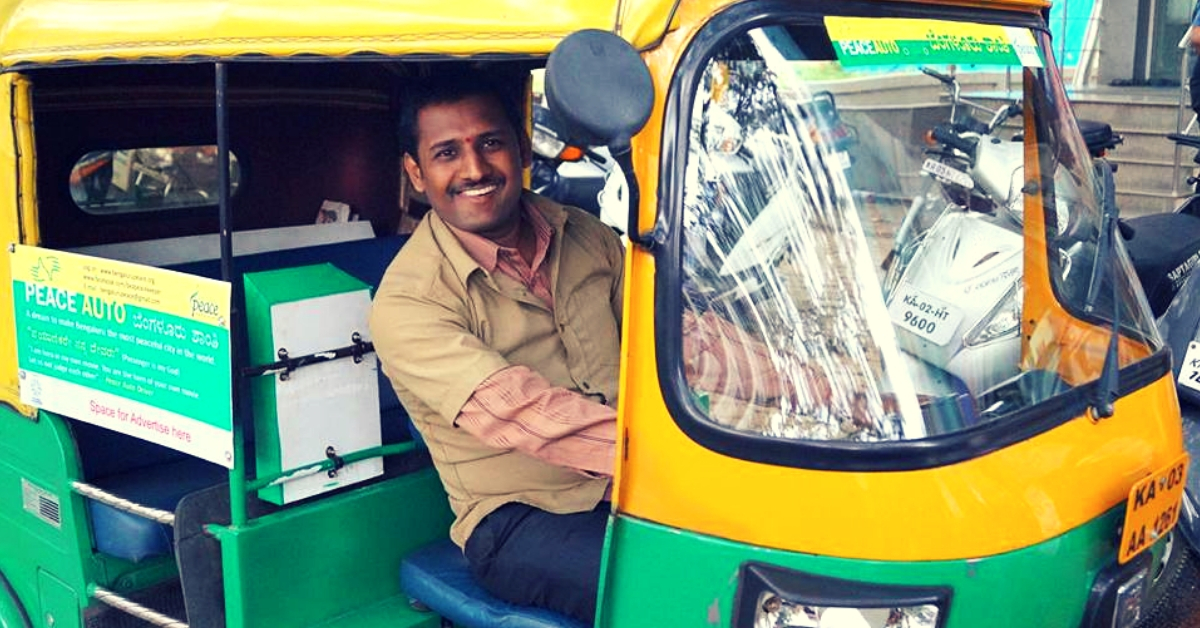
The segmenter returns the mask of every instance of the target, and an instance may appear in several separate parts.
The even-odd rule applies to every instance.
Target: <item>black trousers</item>
[[[602,501],[593,511],[561,515],[550,513],[521,503],[509,503],[489,514],[473,531],[465,546],[465,555],[477,582],[492,595],[513,603],[550,609],[575,618],[589,625],[594,622],[602,549],[610,504]]]

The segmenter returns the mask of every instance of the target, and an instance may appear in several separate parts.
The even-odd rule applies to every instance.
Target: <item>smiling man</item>
[[[456,516],[450,537],[463,548],[476,580],[492,594],[512,602],[554,609],[590,624],[593,620],[614,453],[622,284],[622,247],[613,231],[582,210],[565,207],[522,189],[523,171],[530,161],[529,141],[516,106],[482,75],[461,73],[416,84],[407,96],[400,122],[403,165],[415,189],[425,194],[432,207],[388,269],[376,295],[371,320],[372,336],[384,370],[427,444]]]

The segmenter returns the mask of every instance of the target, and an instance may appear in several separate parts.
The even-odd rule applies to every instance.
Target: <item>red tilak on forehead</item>
[[[468,136],[464,138],[464,142],[469,145],[474,143],[474,137],[472,136]]]

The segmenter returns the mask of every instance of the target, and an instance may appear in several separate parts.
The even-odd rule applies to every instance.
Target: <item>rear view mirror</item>
[[[602,145],[618,149],[628,146],[630,140],[646,123],[653,107],[654,89],[649,70],[638,53],[628,42],[611,32],[594,29],[574,32],[557,45],[548,59],[545,76],[545,93],[552,111],[563,123],[572,143],[586,145]]]
[[[625,176],[627,185],[628,219],[626,233],[631,242],[652,251],[658,243],[652,234],[644,234],[637,228],[640,193],[631,158],[630,140],[647,122],[654,104],[654,88],[649,70],[637,51],[623,39],[610,32],[591,29],[575,32],[563,39],[555,48],[548,59],[545,74],[545,94],[551,111],[557,116],[570,142],[579,145],[605,145]]]

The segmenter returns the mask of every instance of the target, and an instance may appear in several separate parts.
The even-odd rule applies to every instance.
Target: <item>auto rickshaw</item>
[[[364,316],[382,273],[426,208],[402,176],[394,123],[408,80],[472,64],[505,77],[529,109],[532,72],[544,68],[546,100],[577,143],[607,146],[625,178],[625,286],[616,471],[596,626],[952,628],[1183,625],[1196,559],[1174,530],[1194,509],[1171,366],[1120,242],[1110,171],[1090,161],[1070,111],[1038,0],[965,1],[653,0],[642,2],[315,2],[286,6],[266,0],[80,2],[23,0],[5,3],[0,38],[0,238],[5,242],[0,396],[0,628],[103,628],[138,625],[248,628],[578,625],[546,611],[504,604],[478,589],[446,533],[452,517],[435,471],[376,361]]]

